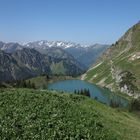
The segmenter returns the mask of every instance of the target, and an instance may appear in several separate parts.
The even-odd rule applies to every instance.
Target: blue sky
[[[84,44],[99,43],[103,43],[110,44],[114,42],[123,35],[126,30],[140,20],[140,0],[0,0],[0,40],[7,42],[26,42],[38,40],[55,40],[70,41]]]

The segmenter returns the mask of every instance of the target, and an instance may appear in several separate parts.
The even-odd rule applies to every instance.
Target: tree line
[[[90,97],[90,93],[89,89],[82,89],[80,90],[75,90],[74,93],[78,95],[83,95],[89,97]]]
[[[24,80],[20,80],[16,81],[15,87],[20,88],[31,88],[35,89],[36,88],[35,83],[34,83],[29,80],[28,81]]]
[[[140,111],[140,97],[136,98],[138,99],[132,99],[129,106],[129,111]]]

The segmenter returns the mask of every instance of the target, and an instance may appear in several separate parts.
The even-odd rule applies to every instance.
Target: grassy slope
[[[116,89],[116,84],[114,78],[112,77],[111,70],[111,66],[118,70],[124,71],[126,70],[131,72],[134,73],[137,80],[135,84],[139,89],[140,92],[140,70],[140,59],[136,59],[132,61],[129,59],[135,54],[140,53],[140,23],[138,23],[130,29],[126,33],[115,45],[108,49],[108,53],[107,51],[102,57],[100,61],[103,62],[103,63],[94,69],[88,71],[85,79],[86,80],[93,82],[97,84],[104,79],[103,85],[106,86],[110,84],[113,84],[113,89]],[[129,38],[130,37],[127,37],[131,35],[131,39],[130,42],[125,40],[128,40],[125,38]],[[112,61],[112,65],[111,65],[110,61]],[[97,75],[96,76],[96,77],[93,76]]]
[[[7,90],[1,90],[0,93],[0,139],[7,139],[11,140],[20,139],[35,139],[33,140],[48,139],[53,140],[62,139],[81,140],[79,139],[100,140],[116,140],[114,139],[123,140],[139,140],[140,136],[140,121],[137,117],[130,113],[113,109],[95,101],[95,100],[82,96],[75,95],[69,94],[59,94],[55,92],[45,91],[39,91],[24,89],[11,89]]]

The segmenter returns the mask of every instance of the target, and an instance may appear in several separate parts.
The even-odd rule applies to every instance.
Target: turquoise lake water
[[[87,82],[80,80],[65,80],[63,81],[59,81],[49,84],[47,88],[50,90],[64,91],[74,93],[75,90],[87,89],[91,92],[90,93],[91,98],[93,98],[101,102],[109,105],[111,100],[116,101],[114,102],[118,102],[122,105],[120,106],[127,106],[128,102],[127,100],[120,96],[116,95],[110,91],[106,89],[102,89],[98,87],[97,86]]]

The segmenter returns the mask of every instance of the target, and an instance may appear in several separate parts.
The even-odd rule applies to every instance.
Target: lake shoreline
[[[47,89],[50,90],[62,91],[70,93],[70,92],[74,93],[74,91],[78,91],[86,89],[90,91],[91,98],[99,100],[99,102],[100,102],[110,105],[111,100],[112,101],[116,103],[119,103],[121,107],[129,105],[128,104],[128,100],[122,97],[111,92],[110,90],[101,88],[99,86],[95,85],[92,82],[92,84],[88,82],[77,79],[71,79],[65,80],[63,79],[60,81],[57,80],[56,82],[49,83]]]

